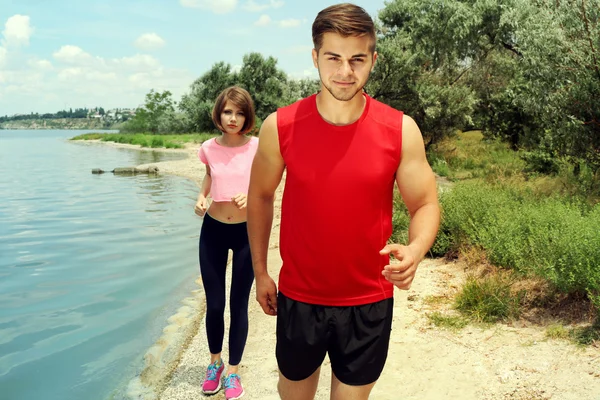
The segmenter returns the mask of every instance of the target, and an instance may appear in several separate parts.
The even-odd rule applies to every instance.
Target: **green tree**
[[[427,148],[446,137],[454,134],[458,130],[473,123],[471,119],[477,100],[476,96],[464,77],[478,57],[477,46],[473,44],[479,38],[468,28],[476,24],[475,11],[469,10],[465,2],[436,0],[429,1],[398,0],[389,2],[379,15],[381,22],[378,48],[379,58],[369,83],[366,88],[367,92],[375,98],[404,111],[415,119],[421,128]]]
[[[235,80],[236,83],[248,90],[253,98],[256,110],[256,114],[259,120],[263,120],[271,113],[275,111],[279,107],[286,105],[287,100],[284,96],[288,82],[288,78],[285,72],[277,67],[277,60],[270,56],[265,58],[259,53],[254,52],[244,55],[243,60],[243,64]]]
[[[213,65],[211,69],[193,82],[188,93],[183,96],[179,106],[184,115],[191,131],[209,131],[214,129],[211,114],[215,99],[222,90],[233,85],[238,85],[248,90],[254,101],[259,124],[267,116],[278,108],[298,99],[295,97],[313,88],[308,81],[299,83],[291,91],[288,85],[288,78],[284,71],[277,68],[277,60],[272,57],[264,57],[258,53],[248,53],[243,58],[243,64],[239,72],[233,72],[230,64],[223,62],[219,62]]]
[[[306,78],[301,79],[289,79],[284,89],[284,93],[283,95],[285,104],[290,104],[301,99],[309,96],[316,93],[320,90],[320,81],[316,79]]]
[[[506,139],[515,147],[545,153],[537,159],[565,158],[577,164],[582,160],[594,169],[598,180],[600,167],[600,109],[597,105],[600,95],[600,0],[453,0],[396,0],[388,3],[381,13],[381,59],[369,88],[374,96],[402,108],[415,117],[424,130],[425,137],[436,142],[435,135],[450,133],[450,129],[475,126],[483,128],[486,135]]]
[[[156,92],[152,88],[150,92],[145,95],[145,105],[137,109],[134,117],[123,126],[122,130],[132,132],[146,132],[158,133],[161,120],[174,113],[174,103],[172,99],[172,93],[168,90],[161,92]]]
[[[598,181],[600,172],[600,81],[600,0],[557,1],[541,0],[531,3],[519,0],[517,10],[507,10],[505,18],[514,20],[514,36],[522,56],[519,73],[509,87],[514,94],[514,103],[540,122],[532,145],[541,147],[546,153],[568,157],[576,163],[581,160],[594,169]]]
[[[191,84],[190,91],[182,96],[179,106],[188,122],[188,130],[199,132],[214,130],[211,114],[215,99],[222,90],[232,85],[235,80],[235,75],[232,71],[231,65],[224,62],[218,62],[212,66],[210,70],[197,79]]]

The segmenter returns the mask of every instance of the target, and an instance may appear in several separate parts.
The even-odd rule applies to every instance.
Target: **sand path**
[[[600,348],[593,346],[580,348],[564,340],[553,340],[545,338],[545,327],[520,323],[518,327],[502,324],[485,327],[469,326],[457,332],[436,328],[429,323],[426,313],[441,309],[426,300],[432,296],[451,296],[461,285],[465,278],[465,266],[460,263],[446,263],[442,260],[428,259],[421,264],[412,288],[408,291],[396,290],[393,328],[388,361],[385,369],[370,398],[378,400],[416,399],[421,400],[459,399],[464,400],[520,399],[600,400]],[[276,400],[277,367],[274,354],[275,342],[275,318],[264,314],[256,301],[253,288],[249,310],[250,328],[247,345],[240,371],[246,392],[245,399]],[[202,399],[201,384],[209,358],[201,305],[196,307],[195,323],[185,331],[189,337],[179,341],[176,360],[168,364],[172,372],[161,382],[157,392],[161,400]],[[196,146],[187,146],[184,152],[190,156],[184,160],[157,163],[160,173],[175,174],[200,182],[204,169],[195,156]],[[281,185],[278,190],[274,226],[269,254],[269,270],[276,282],[281,264],[278,247]],[[329,399],[330,373],[327,360],[322,371],[316,399]],[[202,303],[202,290],[195,294],[196,301]],[[209,398],[224,399],[223,391]],[[190,218],[194,218],[193,204],[190,204]],[[225,345],[224,360],[228,356]]]

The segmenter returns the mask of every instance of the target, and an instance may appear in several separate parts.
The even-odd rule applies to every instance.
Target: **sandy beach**
[[[405,399],[434,400],[447,399],[476,400],[517,399],[600,400],[600,350],[597,346],[579,347],[567,341],[546,338],[545,326],[520,321],[512,324],[498,324],[482,327],[471,325],[457,332],[441,329],[430,324],[426,315],[433,311],[450,312],[450,304],[432,304],[431,296],[451,298],[465,280],[465,265],[459,262],[448,263],[440,259],[428,259],[421,264],[412,288],[408,291],[396,290],[392,336],[386,368],[371,395],[371,399],[392,400]],[[193,294],[182,293],[182,306],[177,314],[170,319],[163,336],[146,355],[146,368],[130,385],[130,395],[140,399],[182,400],[203,398],[201,384],[210,357],[205,335],[203,293],[200,286]],[[278,375],[275,357],[275,318],[264,314],[256,301],[253,288],[249,311],[249,337],[240,370],[246,392],[245,399],[279,400],[276,388]],[[205,170],[195,155],[198,145],[189,145],[183,152],[188,156],[184,160],[155,163],[161,174],[172,174],[191,179],[199,184]],[[276,282],[281,264],[278,246],[281,186],[278,190],[274,223],[269,254],[269,270]],[[317,399],[329,399],[330,370],[327,360],[322,369]],[[206,398],[225,399],[223,391]],[[223,357],[227,360],[227,330]],[[190,203],[190,218],[198,218],[194,213]],[[198,271],[198,264],[188,266]]]

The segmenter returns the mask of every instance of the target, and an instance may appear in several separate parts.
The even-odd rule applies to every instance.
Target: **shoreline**
[[[449,262],[439,259],[427,259],[422,262],[412,287],[409,291],[395,290],[393,328],[387,364],[370,398],[380,400],[414,399],[425,400],[463,399],[468,400],[542,400],[547,399],[576,400],[598,400],[600,392],[600,350],[596,347],[580,348],[565,340],[547,338],[544,324],[520,321],[481,326],[471,324],[459,331],[451,331],[433,326],[426,315],[433,313],[452,314],[451,304],[436,302],[431,299],[451,299],[462,286],[467,276],[466,266],[460,262]],[[198,278],[199,287],[192,295],[192,304],[186,296],[177,314],[170,317],[161,337],[145,354],[145,370],[129,384],[131,398],[150,400],[224,399],[223,391],[206,398],[201,394],[201,384],[209,360],[204,321],[204,295]],[[249,335],[240,370],[246,393],[243,399],[279,400],[276,388],[278,375],[275,353],[275,319],[263,313],[255,299],[255,288],[253,284],[249,305]],[[197,144],[187,144],[185,149],[146,149],[139,146],[100,142],[110,145],[148,151],[182,152],[188,156],[181,160],[144,164],[137,167],[157,166],[160,174],[169,174],[191,179],[198,185],[205,168],[196,156]],[[278,246],[282,182],[277,191],[273,225],[268,256],[269,272],[277,283],[281,262]],[[330,367],[326,357],[315,400],[329,399]],[[228,309],[227,309],[223,358],[227,362]],[[226,279],[228,289],[231,277],[229,267]],[[196,217],[191,209],[190,218]]]
[[[174,314],[167,319],[167,324],[163,329],[162,334],[143,356],[143,365],[139,374],[126,385],[126,392],[128,397],[134,399],[152,400],[159,399],[167,387],[176,369],[180,364],[185,351],[189,348],[194,337],[198,334],[206,309],[206,302],[199,270],[195,282],[197,288],[180,300],[181,305]],[[186,144],[183,149],[145,148],[138,145],[126,144],[96,140],[79,141],[80,144],[97,144],[108,145],[112,147],[130,149],[141,151],[154,151],[164,153],[180,153],[186,155],[182,159],[156,162],[131,166],[138,168],[145,168],[151,166],[158,166],[158,175],[165,174],[177,176],[193,181],[199,189],[205,169],[204,165],[197,158],[196,152],[201,144]],[[191,207],[190,218],[198,218]]]

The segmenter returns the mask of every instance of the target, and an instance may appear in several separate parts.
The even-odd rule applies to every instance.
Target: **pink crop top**
[[[212,181],[210,190],[210,194],[214,201],[220,202],[225,201],[230,201],[236,195],[240,193],[247,194],[249,185],[251,166],[258,147],[258,138],[252,136],[247,143],[241,146],[235,147],[229,147],[218,144],[215,138],[205,141],[202,145],[198,152],[199,159],[210,167]]]

